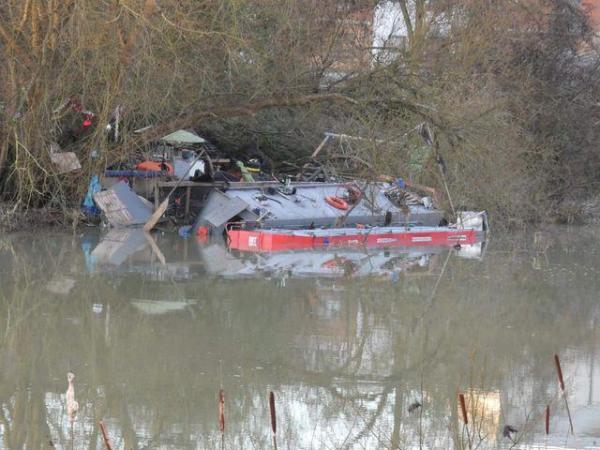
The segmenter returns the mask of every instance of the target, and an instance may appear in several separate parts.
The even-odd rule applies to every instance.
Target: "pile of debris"
[[[445,245],[473,244],[487,225],[485,213],[459,214],[459,224],[448,227],[444,212],[439,208],[440,196],[435,189],[388,176],[382,176],[376,181],[349,179],[335,171],[332,165],[322,164],[308,176],[304,168],[296,176],[280,181],[273,177],[260,180],[260,163],[248,166],[238,161],[220,160],[204,146],[207,141],[195,134],[182,129],[160,139],[147,158],[133,167],[108,170],[100,183],[93,179],[84,205],[98,208],[112,227],[140,226],[148,232],[167,216],[179,225],[185,220],[189,224],[179,229],[182,235],[195,235],[201,242],[226,237],[231,248],[245,251],[273,251],[334,245],[405,246],[411,243]],[[312,155],[312,164],[317,165],[317,156],[328,140],[341,135],[327,135]],[[369,164],[354,158],[351,163]]]

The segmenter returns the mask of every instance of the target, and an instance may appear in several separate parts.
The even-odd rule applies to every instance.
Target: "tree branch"
[[[152,128],[145,133],[139,138],[131,142],[126,143],[127,147],[136,146],[141,146],[173,130],[195,126],[201,121],[208,118],[212,119],[237,117],[253,115],[267,109],[287,107],[288,108],[305,106],[325,102],[357,104],[357,101],[344,95],[336,93],[329,93],[327,94],[313,94],[296,97],[275,97],[239,106],[226,106],[188,114],[174,119],[158,126]]]

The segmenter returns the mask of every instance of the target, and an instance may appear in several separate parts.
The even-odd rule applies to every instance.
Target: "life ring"
[[[348,208],[348,204],[346,201],[339,197],[335,196],[326,196],[325,199],[326,203],[335,208],[342,210],[347,210]]]

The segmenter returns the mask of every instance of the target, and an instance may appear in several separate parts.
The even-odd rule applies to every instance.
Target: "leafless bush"
[[[599,83],[596,47],[582,12],[564,0],[539,0],[523,2],[406,0],[396,3],[406,35],[373,42],[373,19],[384,2],[271,0],[210,2],[163,0],[130,0],[113,3],[92,1],[6,0],[0,7],[0,77],[6,81],[0,88],[0,180],[3,196],[23,207],[52,206],[65,210],[81,201],[89,176],[116,162],[129,160],[146,141],[176,127],[196,128],[216,138],[225,150],[241,152],[258,147],[276,162],[306,158],[327,130],[362,136],[370,141],[359,149],[370,166],[361,176],[392,172],[439,186],[441,181],[435,160],[440,154],[446,162],[448,183],[457,205],[488,209],[511,222],[543,218],[567,196],[587,195],[597,183],[597,88]],[[74,151],[82,162],[82,172],[75,175],[58,174],[50,161],[49,147],[56,140],[65,150]],[[432,152],[412,130],[425,121],[436,132],[438,148]],[[119,109],[121,119],[119,140],[109,140],[105,127]],[[83,130],[81,110],[93,111],[93,126]],[[143,136],[133,134],[134,129],[152,124],[156,126]]]

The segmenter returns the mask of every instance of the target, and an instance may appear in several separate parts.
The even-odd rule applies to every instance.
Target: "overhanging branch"
[[[275,97],[238,106],[225,106],[192,113],[181,116],[157,126],[153,127],[141,136],[131,141],[127,142],[127,147],[136,146],[141,146],[156,139],[167,132],[177,129],[193,127],[203,120],[208,119],[228,118],[253,115],[268,109],[285,107],[289,108],[294,107],[299,107],[326,102],[354,104],[359,104],[356,100],[344,95],[336,93],[328,93],[326,94],[312,94],[293,97]]]

